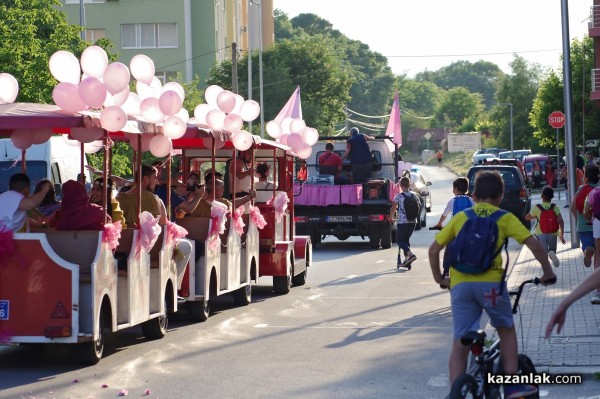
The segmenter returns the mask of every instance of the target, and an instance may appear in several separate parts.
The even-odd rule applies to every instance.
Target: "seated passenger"
[[[268,181],[269,175],[269,167],[266,163],[262,162],[257,165],[256,169],[256,173],[258,176],[258,180],[253,187],[257,190],[273,190],[274,186],[273,182]]]
[[[325,148],[326,152],[321,155],[318,160],[319,170],[319,174],[328,174],[334,176],[334,184],[347,184],[347,179],[343,176],[341,174],[343,162],[341,157],[337,154],[333,152],[334,148],[333,143],[326,143]]]
[[[240,198],[249,194],[252,184],[252,180],[254,177],[254,170],[251,164],[251,157],[252,153],[251,149],[246,151],[238,151],[238,157],[235,161],[231,161],[228,166],[229,178],[229,192],[233,192],[234,186],[234,179],[235,181],[235,197]],[[235,164],[235,170],[233,169]]]
[[[207,196],[201,200],[196,208],[191,212],[190,216],[195,217],[200,217],[209,218],[211,215],[212,202],[215,201],[221,202],[227,206],[230,213],[232,210],[232,202],[224,198],[223,195],[225,186],[223,181],[219,179],[215,179],[215,193],[212,192],[212,178],[206,183],[206,190]],[[238,206],[243,205],[247,203],[256,196],[256,191],[250,188],[250,194],[240,198],[236,198],[235,204]]]
[[[42,186],[48,182],[50,187],[50,188],[46,195],[40,204],[37,208],[45,217],[49,217],[53,214],[60,209],[60,202],[56,198],[56,194],[54,186],[50,180],[46,179],[41,179],[36,185],[34,190],[34,194],[40,191]]]
[[[141,211],[147,211],[155,217],[160,217],[159,223],[163,226],[166,222],[166,210],[164,204],[160,198],[154,194],[154,190],[158,182],[158,172],[156,168],[148,165],[142,165],[141,169],[142,181],[142,190]],[[125,219],[129,228],[134,228],[137,223],[139,215],[137,213],[137,190],[133,188],[126,192],[121,191],[116,198],[120,205],[123,211]]]
[[[108,178],[107,195],[107,207],[106,212],[111,218],[113,222],[120,221],[123,227],[126,227],[126,221],[124,217],[122,209],[121,209],[118,201],[114,198],[113,193],[114,188],[112,179]],[[90,203],[103,206],[102,196],[103,186],[103,178],[97,178],[93,183],[90,192]]]
[[[6,229],[15,232],[29,232],[29,225],[27,215],[27,211],[33,210],[40,204],[50,189],[53,184],[49,181],[44,182],[40,188],[40,191],[30,196],[30,179],[25,173],[17,173],[10,176],[8,190],[0,195],[0,225],[0,230]]]
[[[298,171],[297,174],[296,179],[301,182],[305,182],[308,178],[308,174],[307,165],[305,160],[300,160],[299,162],[300,166]]]
[[[63,196],[60,212],[56,224],[56,230],[102,230],[105,222],[106,213],[102,207],[95,204],[90,203],[84,186],[79,182],[73,180],[69,180],[62,185]],[[108,220],[110,223],[110,216]]]

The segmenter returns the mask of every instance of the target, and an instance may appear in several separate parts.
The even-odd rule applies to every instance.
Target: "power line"
[[[561,49],[541,49],[539,50],[531,50],[519,51],[501,52],[479,53],[448,54],[443,54],[421,55],[384,55],[384,57],[389,58],[432,58],[455,57],[482,56],[497,55],[523,54],[527,53],[531,53],[550,52],[561,51]]]

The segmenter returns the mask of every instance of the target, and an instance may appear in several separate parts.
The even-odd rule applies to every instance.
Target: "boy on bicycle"
[[[469,331],[478,330],[482,313],[484,309],[497,331],[501,342],[501,355],[506,374],[518,374],[518,347],[509,294],[503,279],[504,273],[501,254],[496,256],[490,269],[480,274],[472,274],[462,273],[452,267],[450,271],[450,279],[442,277],[439,258],[440,251],[456,237],[468,218],[464,211],[454,216],[450,221],[436,236],[429,249],[429,258],[434,280],[443,287],[450,287],[453,324],[453,344],[449,362],[449,368],[451,383],[466,370],[469,348],[461,344],[460,339]],[[526,229],[516,216],[508,212],[498,218],[498,237],[496,248],[500,249],[507,237],[511,237],[521,244],[526,244],[543,268],[542,285],[556,278],[550,265],[547,255],[539,241]],[[498,208],[503,196],[504,184],[500,174],[495,171],[482,171],[476,176],[473,196],[476,204],[472,209],[479,218],[492,215]],[[535,385],[516,384],[504,386],[505,399],[512,399],[533,394],[538,391]],[[501,296],[498,289],[501,283],[503,287]]]

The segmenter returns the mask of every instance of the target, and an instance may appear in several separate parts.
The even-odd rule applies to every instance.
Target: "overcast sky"
[[[373,50],[388,57],[390,66],[395,74],[406,74],[411,77],[425,70],[435,70],[458,60],[477,61],[481,59],[495,63],[505,72],[510,72],[509,64],[513,57],[513,53],[517,53],[531,62],[556,69],[560,66],[562,50],[561,1],[556,0],[320,0],[274,0],[274,7],[284,11],[290,19],[301,13],[313,13],[327,20],[338,30],[350,38],[364,42]],[[569,20],[570,38],[580,38],[587,34],[587,24],[592,0],[569,0]]]

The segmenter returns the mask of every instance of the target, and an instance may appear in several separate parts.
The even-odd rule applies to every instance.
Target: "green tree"
[[[462,126],[466,121],[470,125],[474,124],[471,118],[477,117],[483,112],[483,96],[479,93],[471,93],[466,88],[460,87],[449,89],[442,99],[436,113],[437,119],[442,122],[444,126],[446,126],[463,131]],[[466,130],[470,126],[465,126]]]
[[[59,10],[61,3],[57,0],[5,0],[0,2],[0,64],[3,72],[11,73],[18,81],[20,89],[17,101],[24,102],[51,103],[52,91],[57,82],[50,74],[48,64],[50,56],[58,50],[67,50],[79,56],[87,45],[80,37],[80,27],[67,24],[65,14]]]

